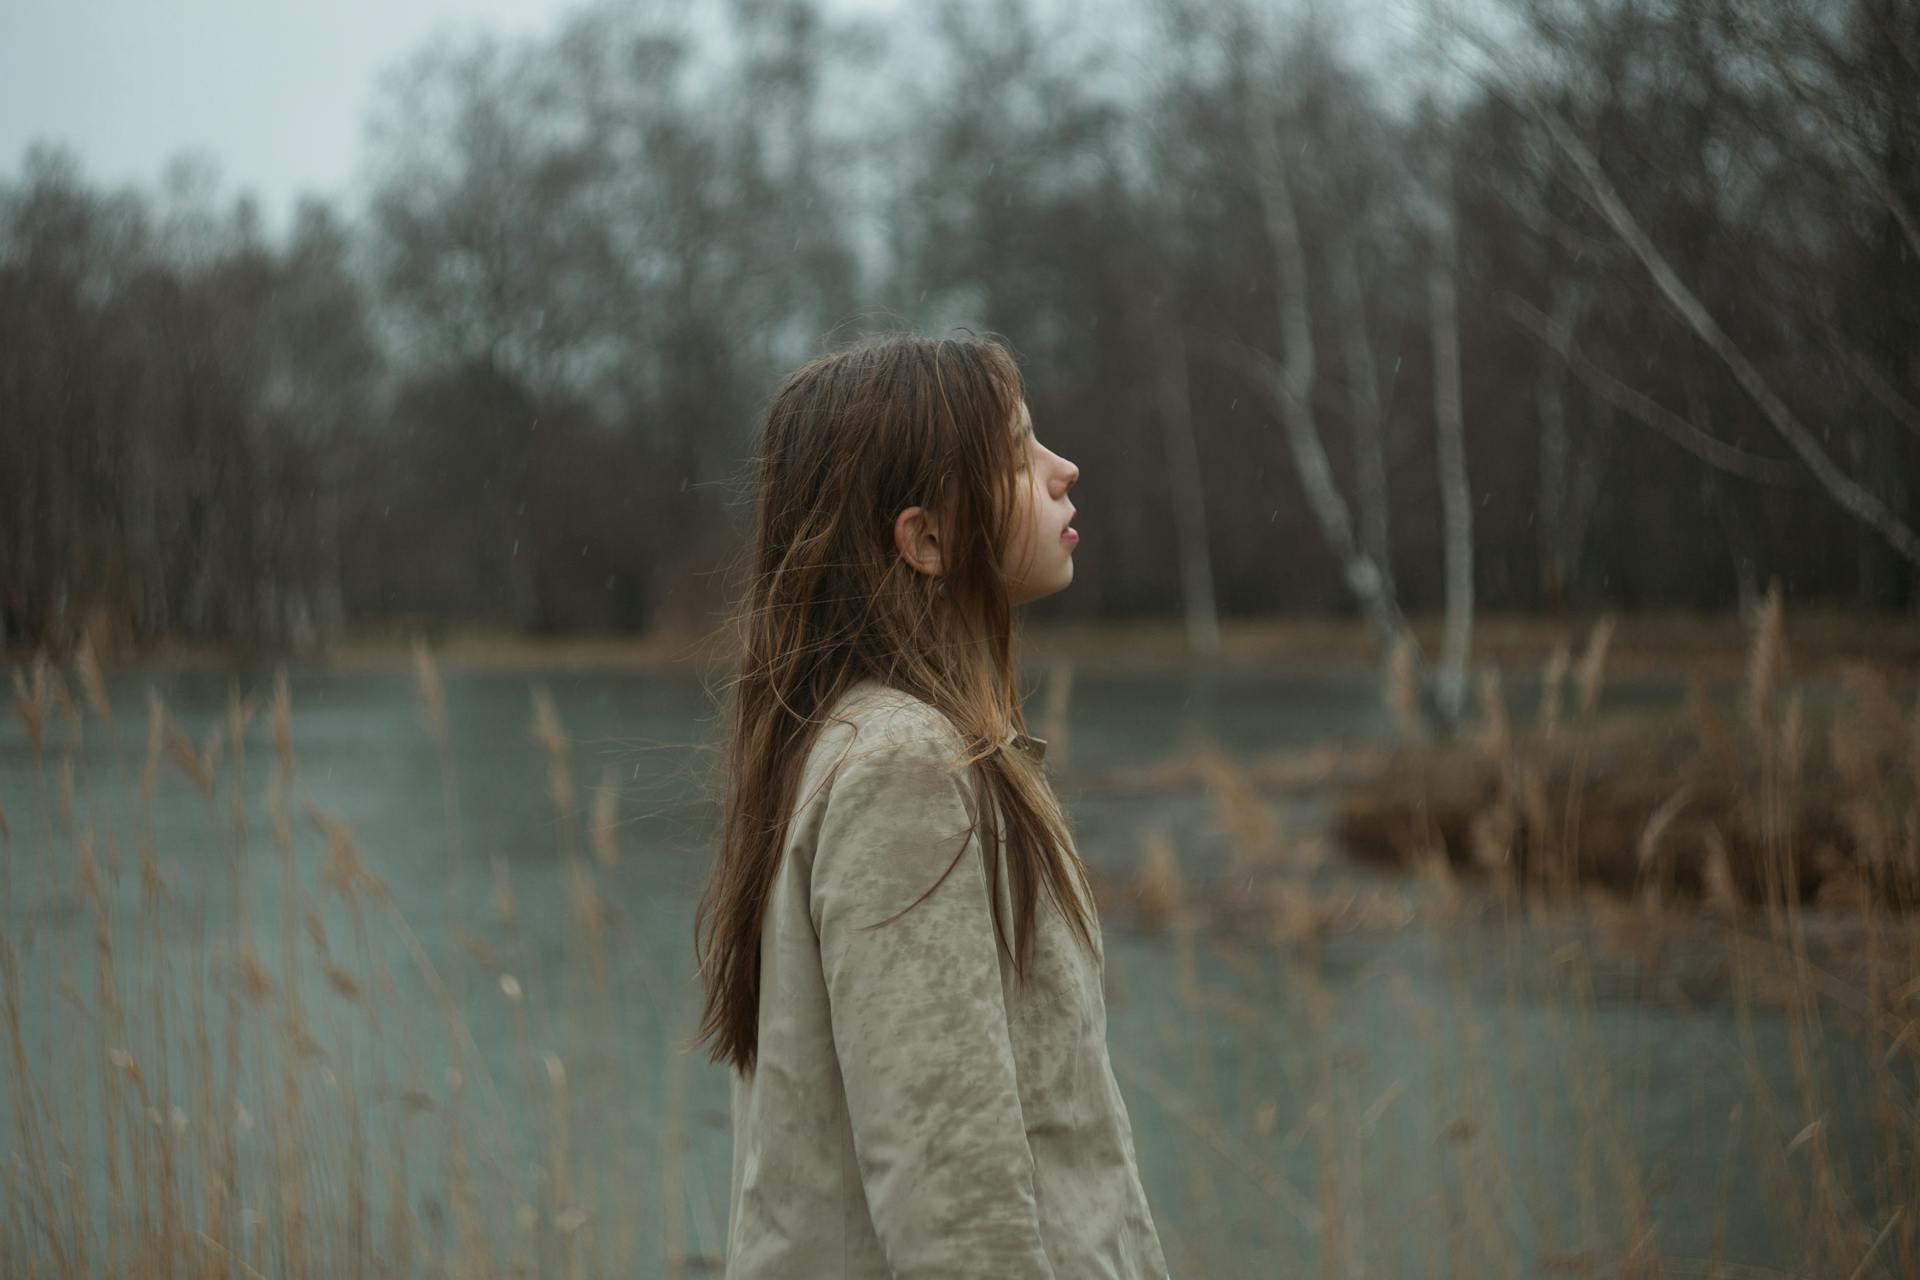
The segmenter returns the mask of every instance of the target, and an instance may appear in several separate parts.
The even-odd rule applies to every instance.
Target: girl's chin
[[[1028,604],[1055,594],[1065,589],[1071,584],[1072,574],[1069,570],[1054,582],[1044,585],[1033,584],[1021,588],[1010,593],[1010,601],[1013,606]]]

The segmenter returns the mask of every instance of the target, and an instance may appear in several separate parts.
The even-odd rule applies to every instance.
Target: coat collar
[[[1048,745],[1047,740],[1021,733],[1017,730],[1010,730],[1005,740],[1008,745],[1020,750],[1037,762],[1044,760]],[[864,677],[856,682],[856,688],[872,687],[879,689],[889,688],[884,683],[872,677]]]

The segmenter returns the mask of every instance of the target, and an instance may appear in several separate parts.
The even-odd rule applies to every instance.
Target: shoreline
[[[373,626],[355,630],[323,650],[250,650],[230,645],[159,644],[140,651],[100,652],[102,669],[213,668],[279,663],[341,671],[401,670],[413,666],[415,635],[426,635],[435,660],[444,667],[477,670],[550,670],[722,675],[730,668],[716,629],[706,636],[675,631],[530,637],[480,625],[407,632]],[[1734,615],[1618,614],[1607,657],[1609,671],[1622,676],[1693,674],[1718,677],[1743,675],[1750,636],[1746,621]],[[1019,623],[1018,642],[1023,667],[1030,670],[1066,660],[1086,672],[1177,672],[1202,666],[1190,655],[1182,622],[1177,620]],[[1281,668],[1346,674],[1384,668],[1365,624],[1349,617],[1297,617],[1223,621],[1218,655],[1206,666],[1229,671]],[[1785,640],[1797,675],[1836,673],[1857,664],[1890,666],[1901,685],[1920,679],[1920,618],[1892,615],[1789,612]],[[1496,667],[1505,675],[1538,671],[1561,643],[1577,656],[1601,615],[1488,615],[1475,620],[1475,668]],[[1423,652],[1436,653],[1441,622],[1437,615],[1412,618],[1412,630]],[[0,655],[6,666],[27,667],[33,651],[15,648]]]

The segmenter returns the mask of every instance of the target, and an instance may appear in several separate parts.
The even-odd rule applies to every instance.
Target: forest
[[[585,6],[545,38],[443,40],[391,71],[367,128],[367,190],[307,200],[280,235],[205,162],[181,158],[153,188],[108,188],[69,150],[35,145],[0,182],[0,537],[14,625],[48,637],[322,646],[357,625],[482,620],[525,634],[710,628],[723,603],[761,404],[782,371],[832,342],[881,327],[994,330],[1020,354],[1039,434],[1083,469],[1081,583],[1041,610],[1071,620],[1180,617],[1203,650],[1223,617],[1357,613],[1385,631],[1411,613],[1751,610],[1774,579],[1794,604],[1899,614],[1920,601],[1920,9],[1902,0],[1526,0],[1410,11],[1376,31],[1326,9],[1154,0],[1090,6],[936,3],[891,20],[831,13],[810,0],[733,0],[718,27],[665,4]]]

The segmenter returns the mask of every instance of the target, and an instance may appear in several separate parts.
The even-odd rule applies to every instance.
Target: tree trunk
[[[1209,659],[1219,653],[1219,626],[1207,526],[1206,495],[1192,420],[1185,336],[1176,313],[1161,339],[1162,351],[1155,363],[1155,382],[1167,460],[1169,493],[1173,510],[1187,637],[1191,653]]]
[[[1428,290],[1433,341],[1435,426],[1443,521],[1445,613],[1440,662],[1436,682],[1436,701],[1442,717],[1450,727],[1461,723],[1466,707],[1473,618],[1474,563],[1471,497],[1465,452],[1459,326],[1456,287],[1457,257],[1451,164],[1443,141],[1431,147],[1433,198],[1432,250],[1428,273]]]
[[[1348,394],[1361,544],[1377,565],[1386,595],[1397,596],[1392,567],[1390,532],[1390,499],[1382,437],[1383,409],[1380,395],[1377,363],[1368,329],[1364,295],[1354,243],[1355,233],[1349,228],[1332,246],[1333,296],[1348,380]]]
[[[1390,652],[1405,630],[1403,616],[1382,569],[1356,537],[1349,508],[1336,483],[1319,431],[1313,404],[1315,360],[1305,258],[1286,162],[1269,105],[1249,94],[1246,112],[1258,198],[1280,281],[1276,291],[1283,350],[1280,361],[1244,348],[1226,353],[1238,357],[1273,404],[1309,504],[1328,547],[1342,565],[1346,584],[1365,614],[1383,653]]]
[[[1540,421],[1537,491],[1536,532],[1541,592],[1546,609],[1557,614],[1564,611],[1572,568],[1568,534],[1568,509],[1573,466],[1571,437],[1568,427],[1565,391],[1568,372],[1562,360],[1542,360],[1535,384],[1535,399]],[[1551,322],[1557,349],[1565,349],[1577,307],[1578,287],[1565,284],[1554,285]]]

